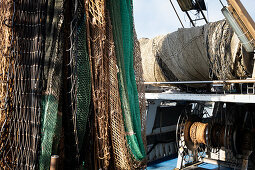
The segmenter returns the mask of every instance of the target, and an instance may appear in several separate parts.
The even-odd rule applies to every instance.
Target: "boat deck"
[[[166,158],[152,162],[148,164],[147,170],[172,170],[176,168],[177,160],[177,158],[173,158],[170,157]],[[186,169],[203,170],[219,170],[217,169],[224,170],[231,170],[231,168],[220,167],[217,165],[210,164],[204,163],[201,164],[197,166],[199,167],[192,168],[188,168]]]

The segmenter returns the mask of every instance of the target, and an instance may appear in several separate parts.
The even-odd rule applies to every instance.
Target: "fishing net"
[[[0,40],[1,56],[0,70],[1,85],[0,94],[1,105],[0,118],[1,131],[0,146],[0,168],[15,169],[49,169],[50,165],[51,155],[56,154],[60,155],[60,169],[75,169],[89,167],[96,169],[130,169],[141,168],[145,162],[145,111],[146,107],[145,102],[140,51],[133,24],[133,16],[132,1],[121,1],[113,0],[109,1],[99,0],[52,0],[45,1],[41,0],[30,1],[20,0],[11,2],[8,0],[0,4],[2,14],[0,18],[1,23]],[[93,144],[94,154],[84,154],[87,150],[87,143]],[[91,97],[93,105],[93,115],[90,115]],[[86,136],[92,136],[89,142],[85,141]],[[87,124],[88,117],[94,122]],[[85,157],[94,155],[94,160]],[[84,162],[88,160],[92,162]]]
[[[79,152],[77,128],[77,117],[76,96],[77,88],[76,90],[77,80],[77,71],[76,66],[77,62],[76,58],[77,54],[77,14],[76,16],[77,8],[77,0],[68,0],[64,2],[64,20],[63,37],[64,42],[63,65],[63,83],[60,103],[62,104],[62,123],[63,133],[60,144],[61,148],[60,152],[61,166],[65,169],[72,169],[72,168],[76,169],[79,163],[79,156],[80,156]]]
[[[110,82],[109,97],[109,111],[111,142],[113,155],[112,157],[114,164],[114,168],[117,169],[132,169],[132,162],[126,141],[125,130],[122,113],[118,81],[118,69],[117,62],[114,45],[112,29],[111,22],[109,14],[107,16],[107,24],[106,29],[107,27],[106,46],[107,50],[108,48],[109,54],[109,78]]]
[[[8,132],[10,117],[11,108],[9,104],[12,100],[12,96],[11,79],[11,73],[12,73],[11,69],[13,65],[12,61],[11,48],[13,41],[12,33],[13,29],[12,25],[13,9],[13,2],[9,0],[5,0],[7,1],[0,1],[0,37],[0,93],[0,168],[7,168],[7,166],[10,162],[9,156],[10,155],[5,153],[6,149],[9,149],[10,145],[6,145],[6,141],[8,140]],[[2,156],[5,155],[6,157]]]
[[[127,90],[128,100],[130,108],[130,116],[124,112],[124,119],[127,136],[128,143],[132,153],[135,159],[141,161],[146,157],[145,149],[144,146],[141,133],[141,125],[140,112],[138,94],[136,84],[134,71],[133,56],[134,47],[133,34],[133,28],[132,5],[132,1],[128,0],[124,1],[121,1],[120,4],[121,24],[123,52],[124,61],[123,65],[119,65],[119,68],[125,69],[125,76],[127,87],[125,90]]]
[[[59,110],[59,101],[61,89],[62,61],[63,51],[62,38],[61,32],[63,20],[63,0],[49,0],[48,3],[48,9],[46,33],[45,50],[46,48],[45,61],[45,66],[44,70],[45,78],[47,81],[45,92],[42,102],[42,111],[41,130],[42,134],[41,141],[41,147],[39,165],[40,169],[49,169],[51,156],[53,154],[57,154],[57,149],[59,141],[61,129],[61,116],[58,114]]]
[[[244,78],[249,76],[250,68],[243,64],[252,59],[246,54],[242,52],[240,42],[226,21],[224,20],[213,23],[210,23],[204,26],[191,28],[179,29],[178,31],[162,36],[158,36],[151,40],[145,39],[140,39],[142,58],[143,58],[142,62],[145,80],[146,81],[175,81],[177,80],[184,81],[218,79],[223,79]]]
[[[148,41],[148,43],[141,43],[141,49],[143,66],[145,78],[145,81],[172,81],[176,79],[181,80],[204,80],[209,76],[208,60],[206,54],[205,45],[203,39],[203,27],[195,27],[197,28],[180,29],[176,32],[168,34],[164,36],[158,36],[153,39]],[[151,67],[150,68],[146,65],[150,63]],[[175,76],[167,76],[167,74],[173,75]],[[164,72],[170,69],[170,72]],[[165,63],[160,65],[160,62]]]
[[[87,52],[86,37],[86,23],[84,1],[82,0],[70,0],[65,2],[65,24],[64,28],[65,32],[65,37],[69,37],[69,39],[65,39],[65,45],[66,51],[64,54],[64,70],[63,75],[64,79],[63,90],[63,119],[64,139],[63,143],[64,147],[64,155],[60,155],[63,159],[64,167],[66,169],[78,168],[82,164],[83,160],[81,160],[81,152],[86,146],[83,147],[84,139],[86,132],[87,120],[90,112],[89,105],[90,107],[91,89],[91,82],[90,84],[91,77],[89,59]]]
[[[168,78],[172,80],[173,79],[175,79],[174,76],[170,77],[168,76],[174,74],[168,69],[167,71],[167,69],[158,55],[155,54],[155,50],[153,49],[152,50],[150,49],[156,47],[156,45],[158,42],[158,41],[162,39],[162,36],[158,36],[154,38],[152,39],[154,40],[150,40],[147,38],[143,38],[139,40],[140,46],[141,46],[142,66],[144,74],[144,79],[145,81],[158,82],[168,81]]]
[[[155,52],[154,48],[158,46],[156,45],[161,38],[162,40],[163,36],[157,36],[151,40],[147,38],[143,38],[139,40],[141,48],[142,64],[142,66],[144,74],[144,80],[146,81],[155,82],[159,82],[168,81],[168,77],[171,81],[172,79],[172,77],[167,76],[169,75],[173,75],[173,73],[165,67],[162,63],[163,63],[158,54],[158,53]]]
[[[145,150],[142,138],[141,131],[141,124],[139,102],[134,72],[133,59],[134,44],[133,39],[133,29],[132,6],[132,1],[121,1],[111,0],[109,3],[109,9],[111,17],[113,35],[118,68],[118,73],[119,87],[121,103],[122,111],[124,122],[128,147],[133,163],[133,165],[137,167],[141,166],[141,162],[145,157]]]
[[[135,29],[134,30],[133,28],[134,40],[134,69],[136,82],[138,94],[140,111],[141,127],[142,136],[145,149],[147,147],[146,136],[146,105],[145,92],[145,88],[143,74],[142,65],[142,61],[140,47],[139,41],[138,41]],[[134,24],[133,27],[134,28]]]
[[[14,22],[15,25],[14,30],[14,35],[15,45],[13,48],[14,61],[13,76],[13,110],[10,115],[10,119],[8,131],[9,135],[5,145],[11,146],[3,156],[6,157],[7,154],[11,155],[11,162],[7,165],[9,168],[22,169],[38,169],[38,158],[40,146],[41,105],[42,91],[42,85],[44,61],[44,57],[45,53],[44,49],[45,35],[45,30],[47,7],[47,3],[42,0],[37,0],[29,3],[24,0],[15,1]]]
[[[12,5],[11,1],[6,1],[0,2],[0,14],[1,12],[0,21],[0,28],[1,26],[0,35],[1,35],[0,42],[0,48],[1,52],[0,55],[1,59],[0,64],[0,83],[1,81],[0,88],[0,102],[1,100],[0,106],[1,110],[0,111],[0,126],[1,128],[5,120],[6,104],[6,97],[8,92],[7,81],[6,83],[9,70],[10,59],[9,58],[10,52],[9,47],[10,49],[11,39],[11,29],[7,24],[11,21],[12,13]]]
[[[119,66],[124,66],[123,48],[122,41],[121,23],[120,8],[120,1],[116,0],[111,0],[109,1],[108,2],[108,9],[109,9],[112,26],[112,29],[115,49],[115,53],[117,61],[117,66],[119,94],[121,105],[122,112],[121,119],[123,119],[124,127],[125,127],[123,132],[121,133],[124,133],[126,138],[126,123],[123,118],[123,115],[126,114],[126,118],[129,118],[131,124],[130,111],[129,104],[128,102],[127,91],[125,91],[126,87],[126,83],[125,76],[124,72],[125,72],[124,68]],[[127,141],[127,137],[126,139],[120,138],[119,140],[120,144],[124,149],[125,144],[123,143],[126,143],[128,147],[129,152],[125,153],[128,154],[132,159],[132,154],[131,154],[129,145]],[[117,163],[115,164],[121,164],[121,162]],[[117,125],[116,129],[119,129]],[[124,129],[119,128],[120,130]]]
[[[105,47],[106,29],[106,5],[104,0],[91,0],[86,2],[87,32],[88,52],[90,60],[92,82],[92,97],[94,106],[94,134],[95,156],[95,169],[107,169],[109,165],[110,154],[109,139],[109,76],[109,63],[108,52]]]
[[[78,11],[78,18],[77,49],[77,102],[77,127],[79,143],[79,150],[84,149],[86,148],[82,148],[83,140],[86,132],[86,128],[87,120],[89,115],[90,109],[89,110],[90,105],[91,95],[91,77],[89,61],[89,57],[87,53],[86,32],[86,22],[85,11],[84,2],[85,1],[81,0],[79,2]]]
[[[209,63],[211,75],[210,77],[213,77],[213,74],[217,79],[224,80],[229,79],[233,79],[246,78],[251,75],[251,66],[243,64],[246,63],[251,63],[252,59],[244,50],[242,50],[240,41],[237,36],[233,31],[229,24],[225,21],[220,21],[222,22],[217,22],[213,23],[209,26],[205,27],[207,31],[206,40],[207,54],[209,59]]]

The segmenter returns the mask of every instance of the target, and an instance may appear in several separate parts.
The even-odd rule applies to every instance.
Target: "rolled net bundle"
[[[159,40],[160,40],[165,36],[157,36],[152,40],[145,38],[143,38],[139,40],[141,48],[142,64],[143,71],[144,75],[144,80],[148,82],[158,82],[169,81],[167,77],[168,74],[173,72],[170,71],[166,73],[164,68],[169,68],[167,67],[163,67],[162,63],[162,59],[157,55],[156,56],[155,51],[153,48],[155,47]],[[161,64],[160,62],[161,59]]]
[[[251,75],[252,69],[251,63],[252,57],[246,52],[242,46],[240,41],[237,36],[233,31],[229,24],[225,21],[219,21],[205,26],[206,32],[207,30],[205,39],[206,43],[207,55],[209,60],[210,74],[211,79],[214,77],[220,80],[233,79],[246,78]]]
[[[178,31],[162,36],[156,37],[150,40],[144,38],[140,40],[144,75],[146,81],[198,81],[214,79],[219,79],[226,80],[224,79],[244,78],[250,75],[250,66],[247,65],[252,58],[241,48],[241,44],[237,37],[226,21],[222,20],[217,22],[198,27],[178,29]]]

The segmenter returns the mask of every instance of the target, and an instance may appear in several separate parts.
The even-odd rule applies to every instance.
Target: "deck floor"
[[[175,158],[171,159],[165,160],[153,162],[148,164],[147,170],[174,170],[172,169],[176,168],[177,160],[177,158]],[[201,164],[196,168],[191,168],[189,169],[202,170],[231,170],[230,168],[220,167],[217,166],[219,165],[215,165],[204,163],[202,164]]]

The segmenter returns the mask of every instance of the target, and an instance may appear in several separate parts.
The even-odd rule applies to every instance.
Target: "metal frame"
[[[157,100],[164,101],[162,100],[173,101],[182,101],[199,102],[203,102],[201,101],[208,102],[221,102],[240,103],[255,103],[255,95],[245,94],[196,94],[182,93],[178,94],[164,93],[146,93],[145,96],[146,99],[153,100],[156,102]]]
[[[245,80],[230,80],[222,81],[224,80],[210,81],[190,81],[168,82],[146,82],[145,85],[159,85],[166,86],[170,85],[191,84],[233,84],[237,84],[239,83],[242,88],[242,84],[247,84],[247,90],[249,85],[253,85],[252,86],[253,93],[249,94],[247,91],[247,94],[232,94],[228,93],[220,94],[211,94],[213,93],[207,94],[185,93],[173,93],[169,92],[155,93],[145,93],[145,98],[147,99],[148,103],[147,122],[147,126],[146,135],[150,135],[153,134],[153,127],[156,116],[157,107],[164,101],[176,102],[181,101],[185,101],[194,103],[199,102],[215,102],[215,104],[226,103],[243,103],[241,104],[250,103],[255,103],[255,99],[254,90],[255,79],[247,79]],[[192,159],[197,160],[193,163],[198,164],[205,162],[210,163],[216,163],[224,166],[225,165],[229,166],[232,163],[216,160],[210,159],[210,157],[201,159],[195,157]],[[178,157],[177,168],[183,168],[183,160],[182,156],[178,151]],[[231,166],[236,168],[236,165]]]
[[[174,85],[191,84],[223,84],[240,83],[255,83],[255,79],[253,78],[249,79],[237,80],[219,80],[203,81],[180,81],[164,82],[146,82],[143,84],[148,85]],[[254,68],[255,70],[255,67]]]

